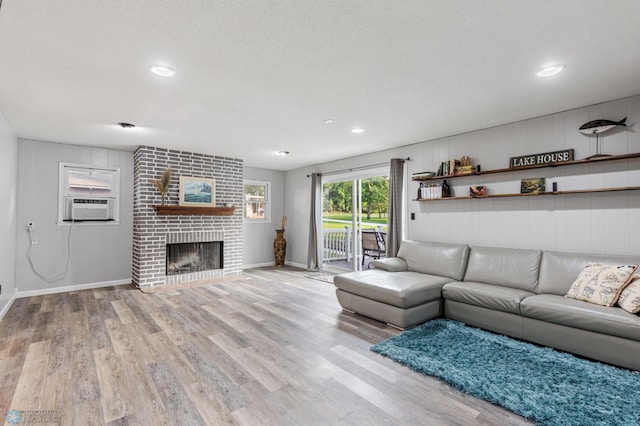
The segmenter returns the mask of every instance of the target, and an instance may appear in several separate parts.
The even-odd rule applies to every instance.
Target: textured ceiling
[[[511,122],[640,93],[640,2],[633,0],[442,1],[336,0],[223,1],[115,0],[3,0],[0,12],[0,108],[19,137],[57,142],[131,149],[143,144],[241,158],[250,166],[285,170]],[[556,77],[544,80],[534,75],[541,66],[563,62],[567,69]],[[170,66],[177,72],[173,78],[155,77],[147,68],[153,63]],[[137,124],[137,129],[125,130],[113,125],[121,121]],[[360,136],[349,132],[354,126],[366,129]],[[275,155],[279,149],[292,152],[287,158]],[[336,120],[332,125],[322,124],[327,117]]]

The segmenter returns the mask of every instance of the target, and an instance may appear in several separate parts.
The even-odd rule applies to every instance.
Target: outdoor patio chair
[[[379,259],[386,256],[386,233],[378,231],[374,229],[364,229],[361,231],[362,241],[362,245],[363,255],[362,264],[364,267],[365,256],[369,256],[373,259]]]

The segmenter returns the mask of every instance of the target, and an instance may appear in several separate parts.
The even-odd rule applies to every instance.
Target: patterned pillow
[[[640,274],[637,273],[632,276],[631,282],[625,287],[621,293],[617,303],[619,306],[630,313],[635,314],[640,312]]]
[[[616,302],[621,292],[629,282],[638,265],[624,266],[605,265],[590,263],[581,271],[578,277],[569,290],[565,297],[581,300],[592,303],[605,306],[613,306]]]

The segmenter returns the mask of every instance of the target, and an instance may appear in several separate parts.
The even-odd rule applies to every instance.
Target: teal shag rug
[[[373,346],[371,350],[387,357],[416,371],[443,380],[455,388],[471,395],[502,406],[511,411],[543,425],[640,425],[640,373],[576,357],[572,355],[470,327],[455,321],[439,319],[423,324]]]

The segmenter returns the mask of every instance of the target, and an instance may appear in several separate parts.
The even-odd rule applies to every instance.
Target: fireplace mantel
[[[206,207],[190,206],[168,205],[156,205],[152,206],[158,215],[191,215],[214,216],[229,216],[234,214],[235,207]]]

